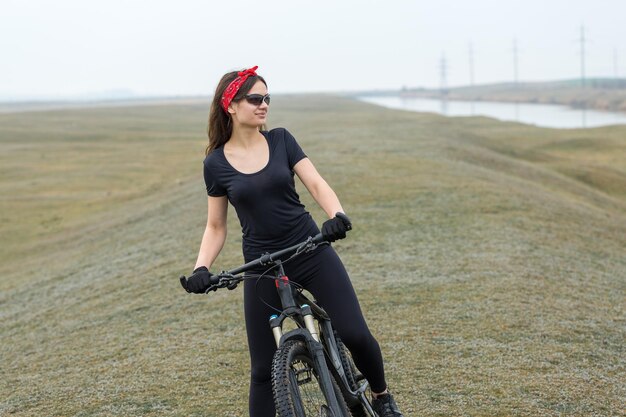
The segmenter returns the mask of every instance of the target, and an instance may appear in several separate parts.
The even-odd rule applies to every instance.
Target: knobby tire
[[[299,340],[289,340],[279,347],[274,356],[272,367],[272,385],[275,403],[278,417],[316,417],[323,416],[325,409],[328,416],[332,416],[326,402],[323,390],[318,380],[318,373],[315,368],[315,363],[305,343]],[[345,417],[350,415],[341,391],[331,372],[331,379],[337,401]]]

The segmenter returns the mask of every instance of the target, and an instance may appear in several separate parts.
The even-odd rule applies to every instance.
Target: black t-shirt
[[[319,229],[301,202],[295,188],[293,166],[306,156],[292,135],[284,127],[261,132],[267,140],[269,148],[269,160],[266,166],[253,174],[245,174],[238,171],[228,162],[224,154],[223,146],[216,149],[204,159],[204,177],[208,196],[227,196],[237,213],[243,232],[243,251],[246,262],[250,261],[264,253],[282,249],[303,241],[308,237],[319,233]]]

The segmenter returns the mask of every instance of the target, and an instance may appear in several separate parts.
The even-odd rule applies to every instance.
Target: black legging
[[[312,293],[318,302],[330,315],[333,325],[340,337],[352,354],[355,364],[367,379],[373,392],[383,392],[386,388],[382,356],[379,345],[370,332],[364,319],[355,293],[344,266],[332,247],[323,246],[310,253],[301,255],[283,265],[289,279],[299,284]],[[251,361],[251,373],[249,411],[251,417],[275,417],[275,411],[271,383],[271,366],[276,347],[275,341],[269,325],[269,317],[277,312],[264,304],[259,298],[279,309],[281,305],[277,291],[273,280],[265,279],[258,280],[250,279],[244,283],[244,300],[246,327]],[[268,276],[274,276],[271,271]]]

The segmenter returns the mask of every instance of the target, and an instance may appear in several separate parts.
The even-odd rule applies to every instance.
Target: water
[[[443,100],[394,96],[359,96],[359,100],[379,105],[386,107],[421,112],[431,112],[451,116],[473,116],[482,115],[506,121],[512,121],[545,127],[560,128],[584,128],[620,124],[626,125],[626,114],[582,109],[573,109],[567,106],[524,103],[510,103],[481,101],[479,102]]]

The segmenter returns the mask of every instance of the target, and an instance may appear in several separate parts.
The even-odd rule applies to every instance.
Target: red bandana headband
[[[227,87],[224,92],[221,99],[221,104],[224,111],[228,112],[228,108],[231,102],[239,90],[242,84],[251,76],[257,76],[256,70],[259,66],[254,66],[254,67],[238,72],[238,77],[231,82]]]

